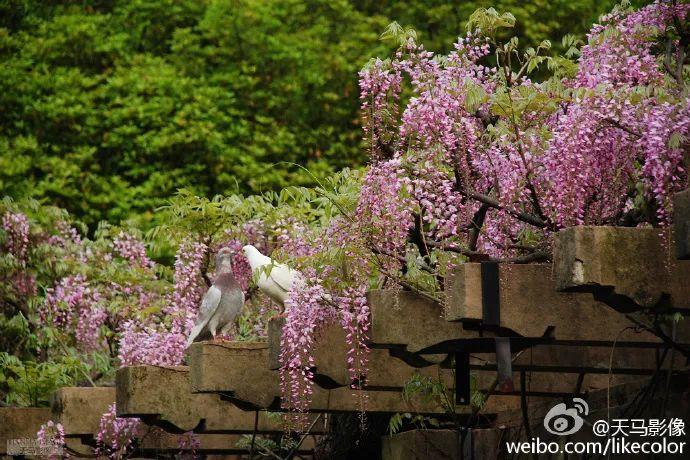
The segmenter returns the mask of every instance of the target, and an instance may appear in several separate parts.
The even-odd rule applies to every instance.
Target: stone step
[[[252,433],[257,422],[257,432],[262,433],[280,433],[283,429],[280,417],[273,417],[265,411],[259,411],[257,420],[255,412],[242,410],[230,402],[222,400],[215,394],[192,393],[189,378],[189,368],[185,366],[132,366],[119,369],[116,376],[117,396],[117,416],[137,416],[150,424],[162,427],[169,431],[185,432],[193,430],[197,433]]]
[[[348,369],[347,360],[348,346],[346,340],[346,335],[339,323],[332,323],[324,327],[318,334],[315,340],[313,354],[315,366],[314,370],[316,383],[327,388],[332,388],[340,386],[348,386],[352,383]],[[450,369],[441,369],[435,365],[419,367],[411,366],[393,355],[386,349],[370,349],[365,389],[379,390],[394,389],[398,390],[403,387],[415,373],[431,377],[437,377],[441,375],[443,379],[452,382],[452,377]],[[281,329],[284,319],[280,318],[270,320],[268,341],[269,351],[269,369],[278,370],[280,366],[278,359],[280,353]]]
[[[463,350],[470,352],[494,352],[495,346],[494,335],[511,337],[514,350],[546,343],[557,343],[581,346],[612,346],[614,342],[619,347],[663,347],[663,341],[649,333],[639,331],[626,316],[602,304],[579,301],[567,308],[565,302],[561,303],[561,309],[552,311],[541,303],[541,299],[554,295],[559,298],[554,291],[547,288],[542,293],[527,290],[528,294],[523,296],[514,287],[520,285],[518,281],[507,279],[501,291],[502,296],[500,327],[486,328],[482,326],[482,311],[477,306],[476,293],[462,287],[477,281],[458,281],[466,273],[464,268],[459,267],[451,284],[449,318],[460,321],[446,321],[442,307],[412,292],[370,291],[369,296],[372,322],[371,333],[371,343],[374,348],[387,348],[396,350],[396,356],[412,359],[415,354],[435,355]],[[678,338],[680,342],[687,342],[683,339],[690,336],[690,321],[679,321],[678,326]],[[515,266],[517,273],[537,273],[545,268],[528,268]],[[589,314],[585,320],[577,317],[578,305]],[[526,337],[516,336],[510,327],[534,335]],[[575,298],[587,299],[586,294],[578,294]],[[466,264],[471,272],[476,265]],[[468,296],[475,299],[467,302]]]
[[[447,429],[417,429],[382,437],[382,460],[460,459],[471,460],[496,459],[498,453],[502,446],[503,430],[491,428],[489,429],[472,429],[469,434],[461,435],[458,431]]]
[[[131,393],[132,398],[126,398],[126,407],[141,413],[135,414],[118,412],[118,416],[138,416],[144,420],[140,428],[141,435],[138,440],[136,455],[175,454],[180,451],[180,433],[188,431],[188,427],[196,423],[195,433],[200,444],[198,452],[207,455],[222,455],[247,452],[236,446],[243,434],[250,434],[254,432],[255,413],[243,411],[226,401],[222,401],[215,395],[195,395],[191,398],[185,398],[183,394],[190,394],[186,372],[179,372],[180,367],[165,367],[145,366],[153,377],[139,379],[137,390]],[[30,437],[35,438],[35,433],[40,425],[51,419],[63,425],[68,448],[77,453],[92,455],[101,417],[116,400],[116,387],[66,387],[58,390],[53,396],[51,409],[41,410],[34,423],[37,427]],[[284,430],[280,418],[263,412],[258,415],[257,435],[278,434]],[[190,410],[189,401],[203,402],[206,396],[211,398],[204,404]],[[185,415],[194,412],[201,413],[201,422]],[[180,382],[186,381],[186,390]],[[319,433],[319,426],[312,433]],[[156,422],[151,425],[144,421]]]
[[[114,387],[64,387],[57,390],[51,397],[52,420],[63,425],[67,437],[94,436],[98,433],[100,420],[103,415],[115,401],[116,391]]]
[[[690,308],[690,260],[676,260],[672,237],[668,229],[578,226],[562,230],[554,236],[554,277],[557,290],[593,292],[597,299],[604,301],[620,310],[631,310],[643,308],[676,308],[686,310]]]
[[[50,408],[46,407],[0,407],[0,456],[7,455],[7,441],[15,439],[36,439],[36,435],[42,424],[50,420],[51,414]]]
[[[656,371],[657,348],[616,348],[611,356],[611,346],[603,347],[560,345],[537,345],[524,352],[514,363],[514,382],[519,382],[519,370],[530,371],[530,391],[534,393],[571,393],[576,386],[580,373],[588,374],[581,383],[582,391],[600,387],[608,382],[608,373],[613,374],[616,382],[629,380],[627,376],[648,375]],[[403,361],[391,355],[389,349],[372,349],[370,356],[365,389],[395,391],[400,391],[415,374],[441,381],[449,388],[454,387],[454,374],[452,369],[435,365],[417,368],[410,366]],[[347,348],[342,328],[337,324],[327,326],[319,335],[315,345],[315,382],[326,389],[350,385],[350,377],[347,369],[346,358]],[[470,368],[480,386],[488,387],[496,376],[495,354],[489,353],[476,353],[470,357]],[[279,327],[269,327],[273,335],[269,337],[269,356],[274,354],[273,348],[279,348]],[[516,392],[521,388],[515,383]]]
[[[674,217],[674,227],[675,253],[676,258],[681,259],[690,259],[690,189],[675,194],[673,199]]]
[[[249,407],[280,410],[280,380],[279,371],[270,369],[270,351],[267,343],[225,342],[200,342],[192,345],[190,349],[190,379],[193,392],[221,394],[239,405],[245,404]],[[406,402],[399,391],[356,390],[346,387],[328,389],[315,385],[312,397],[311,410],[315,412],[356,412],[361,410],[361,398],[367,399],[367,412],[409,412],[414,405],[417,412],[435,414],[442,413],[442,408],[434,403],[415,398],[411,403]],[[509,396],[500,396],[490,399],[483,411],[490,414],[516,405],[516,398]],[[457,406],[458,413],[468,413],[472,409],[466,406]],[[232,367],[226,364],[233,363]]]
[[[452,269],[446,279],[446,299],[445,318],[450,321],[476,322],[481,329],[500,331],[502,335],[518,335],[526,337],[540,337],[548,333],[556,340],[577,343],[606,342],[652,342],[661,343],[660,338],[648,332],[635,330],[635,324],[623,314],[595,299],[590,292],[558,292],[554,269],[551,264],[497,264],[498,286],[483,292],[482,263],[465,263]],[[492,302],[498,305],[498,325],[486,325],[484,309],[490,307]],[[680,331],[690,339],[690,328],[684,326]],[[497,302],[493,301],[495,288],[498,293]],[[484,277],[491,279],[491,275],[485,273]],[[630,314],[639,317],[635,312]]]

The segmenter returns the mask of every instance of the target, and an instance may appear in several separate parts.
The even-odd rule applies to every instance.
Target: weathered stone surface
[[[51,418],[50,408],[18,407],[0,407],[0,455],[6,455],[7,439],[23,439],[28,438],[35,439],[40,426]]]
[[[115,388],[111,387],[66,387],[56,390],[51,399],[51,408],[54,421],[63,424],[66,436],[92,435],[98,432],[101,417],[115,401]]]
[[[279,372],[269,369],[269,351],[267,345],[239,343],[222,345],[200,342],[192,345],[190,357],[191,369],[190,375],[193,392],[203,392],[220,393],[239,404],[248,404],[254,407],[280,410],[280,399]],[[311,410],[315,412],[344,411],[361,411],[361,396],[367,399],[367,410],[373,412],[404,412],[412,410],[423,413],[442,413],[442,408],[431,402],[426,402],[418,398],[410,402],[404,401],[400,391],[353,390],[347,387],[325,389],[316,385],[312,397]],[[498,396],[490,399],[484,411],[490,413],[519,405],[519,398]],[[457,410],[461,413],[471,410],[466,407],[459,406]],[[384,375],[376,378],[384,380]],[[232,367],[226,364],[233,363]]]
[[[483,307],[482,296],[482,284],[481,263],[464,263],[448,269],[445,280],[445,299],[446,303],[444,312],[446,320],[453,321],[468,319],[478,320],[482,318]]]
[[[502,439],[502,429],[472,429],[470,436],[462,435],[458,432],[453,430],[413,430],[382,438],[382,460],[414,460],[445,459],[449,460],[474,459],[479,460],[504,458],[498,454],[503,450]]]
[[[315,378],[316,383],[327,388],[332,388],[338,386],[350,386],[351,380],[347,363],[347,356],[348,348],[345,333],[337,322],[324,327],[322,331],[316,336],[314,348]],[[431,377],[436,377],[440,374],[445,380],[452,381],[451,371],[447,369],[439,369],[437,365],[418,368],[410,366],[403,361],[391,355],[388,349],[371,349],[369,356],[369,362],[365,389],[400,389],[416,373]],[[272,319],[269,324],[269,357],[271,369],[278,369],[279,365],[274,365],[273,357],[280,354],[280,325],[285,322],[281,319]]]
[[[611,347],[598,347],[551,345],[540,345],[531,348],[520,356],[514,364],[514,379],[516,392],[519,391],[519,370],[531,370],[528,380],[530,392],[563,394],[572,392],[576,387],[578,376],[573,370],[581,370],[600,374],[586,376],[581,387],[583,392],[607,383],[611,353]],[[416,374],[436,380],[441,379],[448,389],[454,386],[453,370],[435,365],[419,368],[409,366],[403,361],[390,355],[388,349],[372,349],[370,356],[366,389],[377,390],[399,391]],[[321,377],[325,376],[327,382],[344,386],[349,385],[349,375],[346,368],[344,350],[338,350],[340,343],[345,343],[339,325],[328,326],[317,342],[315,354],[315,379],[318,385]],[[656,369],[656,349],[619,348],[614,352],[611,373],[616,374],[648,374]],[[485,367],[484,363],[495,362],[495,355],[491,353],[474,353],[470,361],[470,365],[480,388],[488,388],[496,376],[495,365]],[[328,350],[335,350],[333,355],[340,357],[342,364],[338,365],[338,360],[323,358],[328,355]],[[615,376],[614,381],[624,380],[628,377]],[[564,375],[564,371],[571,372]]]
[[[190,380],[192,392],[199,393],[217,392],[230,393],[238,400],[249,402],[258,407],[264,408],[276,406],[276,396],[280,394],[278,374],[269,368],[269,353],[268,342],[224,342],[220,343],[204,342],[194,343],[190,348]]]
[[[567,292],[557,292],[552,264],[500,264],[499,273],[500,326],[525,337],[541,337],[549,328],[553,328],[553,337],[558,340],[582,341],[661,342],[656,336],[647,332],[637,332],[632,329],[633,323],[622,314],[594,299],[591,293]],[[462,320],[482,320],[483,314],[480,263],[465,263],[453,269],[447,280],[447,296],[446,319],[451,321]]]
[[[371,342],[376,345],[390,346],[395,345],[406,345],[409,352],[417,352],[425,348],[450,339],[470,339],[479,337],[478,332],[463,329],[463,324],[444,321],[442,307],[412,292],[406,291],[396,291],[376,290],[369,292],[368,297],[371,310]]]
[[[221,400],[216,394],[192,394],[189,379],[189,368],[182,366],[167,367],[157,366],[131,366],[117,370],[117,408],[118,416],[139,416],[148,422],[168,428],[173,427],[181,431],[191,431],[206,433],[246,433],[254,431],[255,413],[241,410],[230,402]],[[265,412],[259,412],[257,431],[262,432],[280,432],[282,428],[280,421],[269,418]]]
[[[674,195],[673,201],[674,215],[674,234],[676,253],[677,259],[690,259],[690,189]]]
[[[586,291],[593,292],[622,309],[630,309],[637,305],[643,307],[670,306],[687,309],[690,305],[690,261],[678,261],[673,257],[671,249],[673,243],[667,230],[648,228],[600,227],[581,226],[566,229],[559,232],[554,238],[554,272],[557,289]]]
[[[650,375],[656,371],[658,354],[662,351],[658,348],[640,348],[619,343],[614,347],[604,344],[597,346],[588,346],[564,344],[545,344],[534,346],[526,350],[514,361],[513,366],[514,370],[524,370],[538,372],[553,372],[555,376],[559,376],[563,373],[586,373],[607,374]],[[487,353],[478,353],[473,355],[488,362],[495,359],[493,354]],[[678,370],[686,367],[676,360],[674,369]],[[662,370],[668,367],[670,360],[665,361]]]
[[[382,460],[410,460],[433,459],[460,459],[462,450],[460,436],[458,432],[451,430],[413,430],[389,436],[382,437]]]
[[[268,328],[269,363],[269,368],[272,370],[276,370],[280,368],[280,350],[282,334],[282,329],[285,323],[285,318],[283,317],[269,319]]]

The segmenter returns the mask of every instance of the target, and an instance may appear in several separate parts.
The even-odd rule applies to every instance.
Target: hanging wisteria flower
[[[146,268],[150,268],[153,266],[153,262],[147,257],[145,245],[137,238],[123,231],[113,241],[113,246],[114,250],[119,256],[124,258],[134,265],[140,266]]]
[[[63,425],[50,420],[46,423],[42,424],[36,436],[43,453],[47,453],[50,459],[66,458],[70,457],[63,451],[65,444],[65,431]]]
[[[200,457],[198,453],[201,446],[201,442],[199,437],[193,432],[191,431],[178,435],[177,440],[180,451],[178,455],[181,459],[189,460],[194,459]]]
[[[2,227],[6,234],[5,249],[8,253],[12,254],[19,263],[23,265],[26,261],[29,243],[29,222],[27,216],[21,213],[16,213],[8,212],[3,215],[2,222]]]
[[[176,256],[173,293],[168,297],[163,313],[168,321],[154,321],[149,324],[134,320],[127,320],[121,325],[118,357],[121,365],[147,364],[152,365],[178,365],[183,363],[186,341],[198,312],[203,288],[202,266],[207,250],[206,245],[185,240],[180,246]]]
[[[133,447],[135,439],[140,435],[141,420],[134,418],[120,418],[116,416],[116,407],[113,403],[102,416],[99,423],[99,430],[96,436],[96,454],[113,460],[118,459],[125,458]]]
[[[281,397],[281,405],[295,415],[292,421],[295,429],[299,430],[303,428],[307,419],[302,416],[309,408],[313,392],[313,376],[314,359],[312,352],[316,333],[327,321],[333,321],[335,312],[326,300],[330,297],[319,283],[314,273],[304,273],[309,282],[298,281],[294,283],[285,302],[285,312],[286,322],[282,332],[280,361],[281,369],[280,375]]]
[[[525,53],[520,71],[510,68],[509,55],[520,54],[513,41],[504,46],[477,29],[458,41],[453,52],[439,58],[409,38],[390,62],[375,61],[361,73],[362,105],[367,135],[386,133],[385,140],[369,143],[372,162],[367,178],[376,174],[380,164],[382,143],[392,148],[398,174],[389,174],[392,183],[405,183],[423,223],[428,245],[468,251],[481,250],[495,257],[513,256],[518,248],[550,247],[549,239],[555,230],[572,225],[669,224],[672,194],[688,185],[683,153],[690,130],[688,104],[677,72],[669,75],[682,40],[670,38],[687,16],[690,5],[658,1],[635,12],[619,8],[591,30],[575,71],[538,84],[527,77],[530,71],[545,61],[557,68],[562,63],[533,50]],[[362,188],[369,209],[377,209],[377,215],[398,214],[398,202],[392,202],[384,184],[367,185]],[[397,119],[398,111],[385,109],[398,103],[400,92],[410,91],[409,101]],[[499,61],[494,68],[483,63],[494,48]],[[666,40],[666,53],[659,53],[659,39]],[[396,226],[393,235],[401,235],[405,229]],[[409,80],[408,88],[398,89]]]
[[[100,327],[105,322],[107,315],[100,303],[101,297],[99,292],[93,289],[83,275],[67,276],[59,281],[57,285],[47,290],[45,301],[39,310],[40,320],[44,324],[59,328],[69,329],[74,331],[77,344],[85,351],[91,351],[99,347]]]

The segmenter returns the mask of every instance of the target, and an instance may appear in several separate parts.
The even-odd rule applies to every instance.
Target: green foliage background
[[[101,219],[116,222],[128,219],[145,228],[156,224],[152,210],[181,187],[199,195],[264,192],[290,185],[310,184],[312,179],[292,163],[307,166],[318,178],[346,166],[357,166],[364,161],[358,117],[357,71],[373,56],[388,54],[388,44],[379,40],[379,35],[392,20],[417,29],[421,40],[432,50],[446,51],[456,36],[464,34],[464,23],[474,9],[486,5],[513,12],[517,19],[517,32],[526,46],[550,37],[555,43],[567,32],[583,35],[598,15],[610,9],[612,1],[580,0],[495,1],[263,0],[102,0],[62,1],[0,0],[0,194],[20,198],[31,197],[66,209],[94,230]]]

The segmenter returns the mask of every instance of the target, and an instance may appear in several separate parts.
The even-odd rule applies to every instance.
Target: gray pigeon
[[[244,294],[239,284],[232,273],[232,249],[223,247],[216,256],[216,276],[213,284],[203,297],[196,323],[189,336],[187,343],[187,348],[195,341],[204,340],[210,337],[214,339],[218,331],[224,335],[230,331],[244,303]]]

